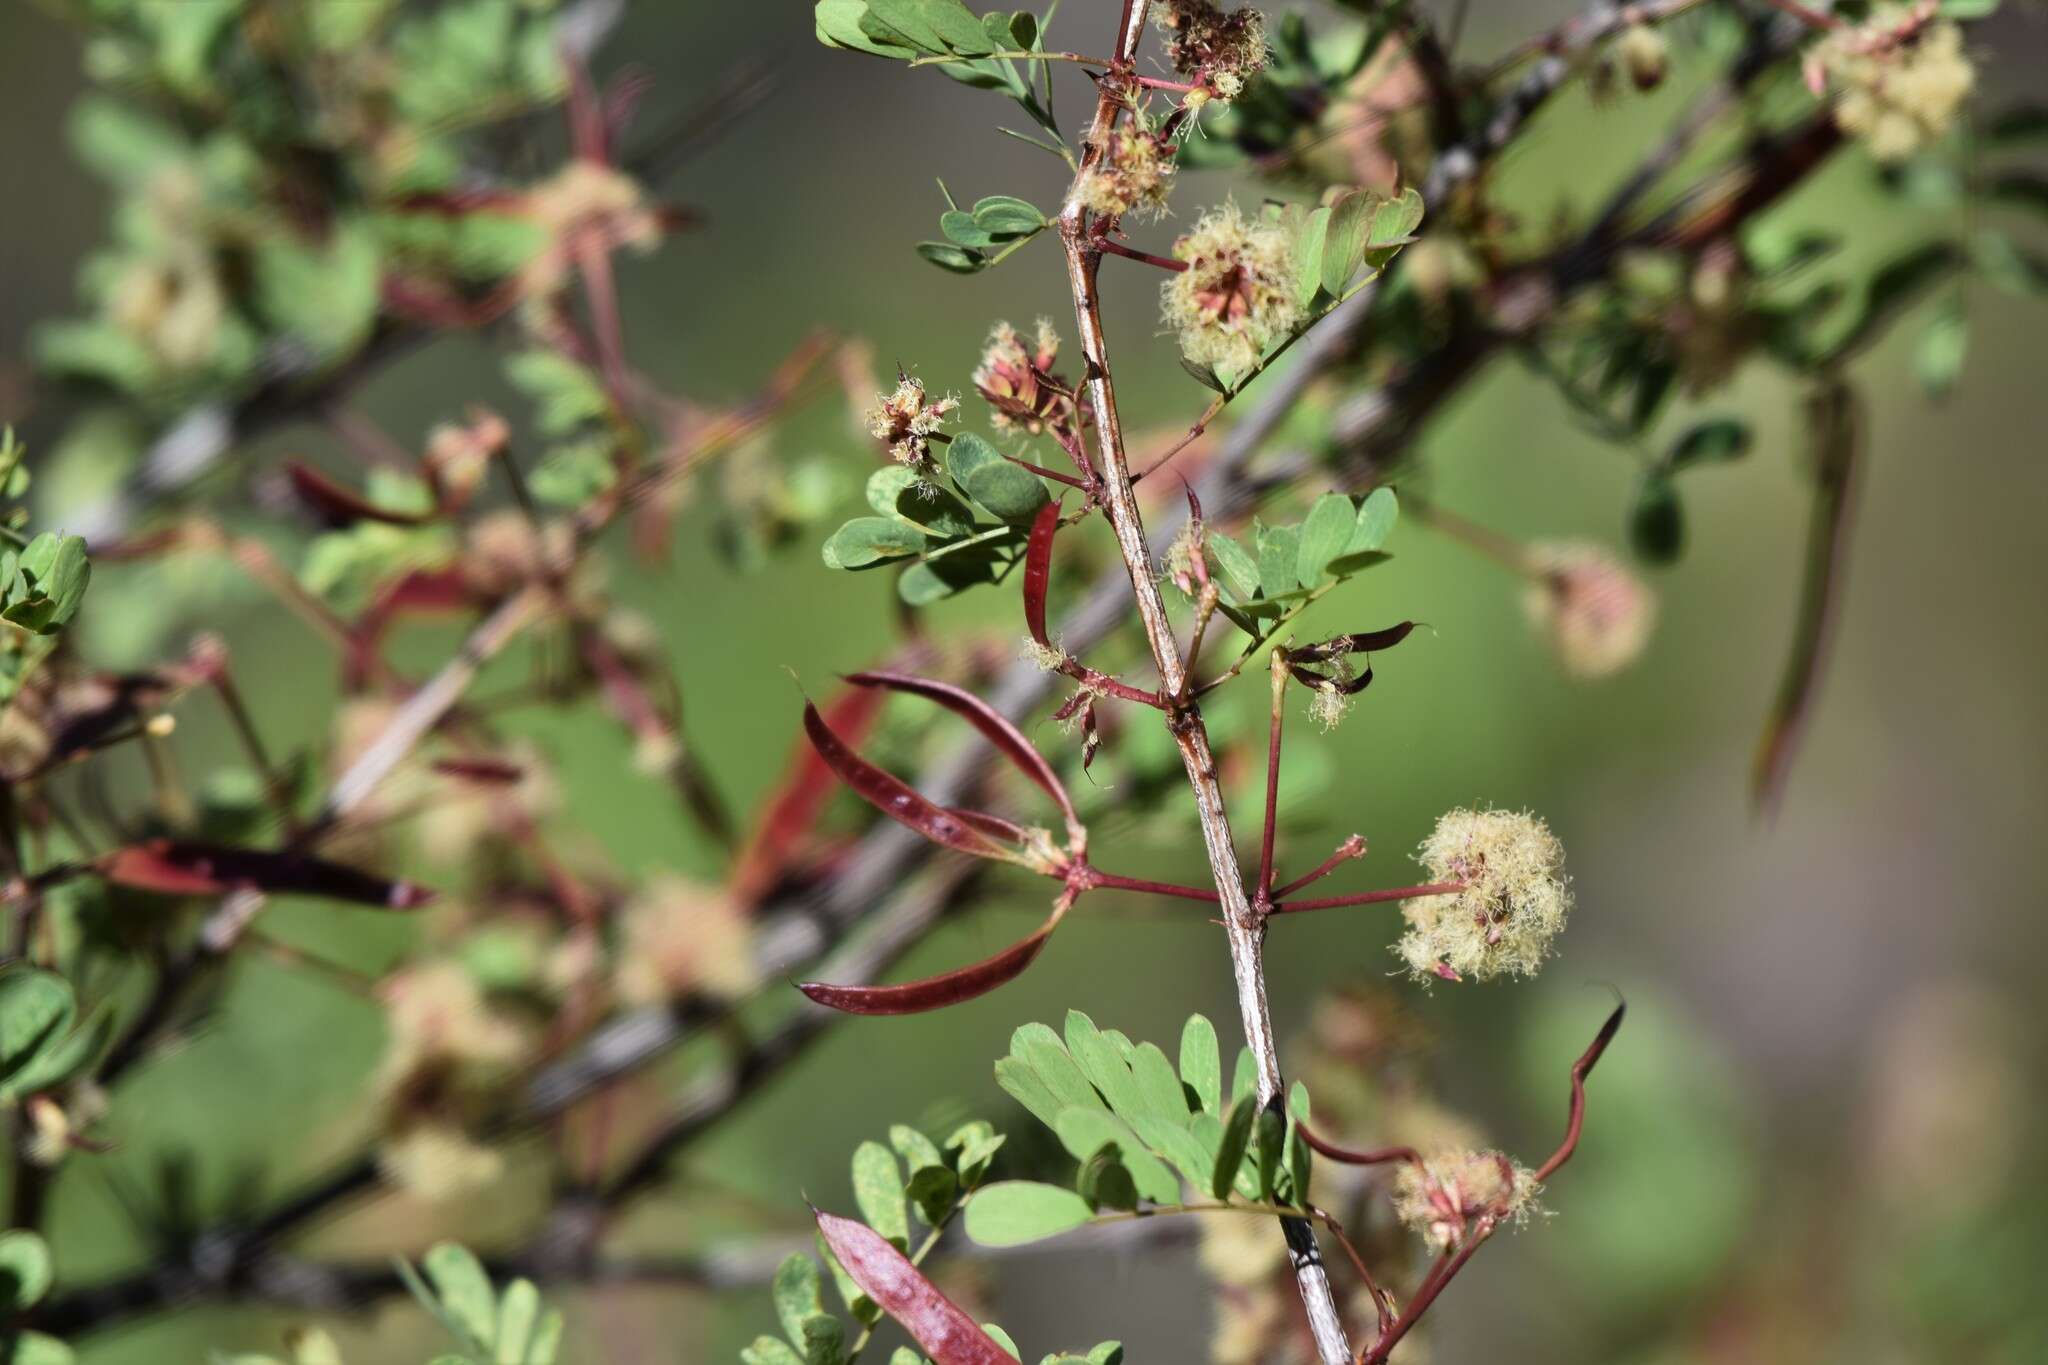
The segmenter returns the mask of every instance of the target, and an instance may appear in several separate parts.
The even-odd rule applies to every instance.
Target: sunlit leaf
[[[1088,1224],[1094,1211],[1077,1193],[1061,1187],[1025,1181],[1002,1181],[983,1187],[968,1203],[965,1215],[966,1234],[979,1245],[997,1248],[1022,1245],[1052,1237]]]

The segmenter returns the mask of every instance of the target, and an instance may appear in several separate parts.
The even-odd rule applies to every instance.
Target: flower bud
[[[1502,975],[1531,975],[1538,969],[1565,923],[1572,905],[1561,845],[1541,819],[1526,813],[1456,809],[1443,816],[1417,855],[1433,883],[1463,883],[1460,891],[1413,898],[1402,903],[1409,930],[1395,947],[1417,979],[1483,980]]]

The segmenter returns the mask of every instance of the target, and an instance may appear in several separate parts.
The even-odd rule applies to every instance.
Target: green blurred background
[[[1441,1085],[1513,1151],[1546,1150],[1561,1117],[1565,1071],[1619,986],[1634,1013],[1596,1081],[1585,1153],[1551,1188],[1552,1219],[1491,1249],[1443,1303],[1433,1359],[1685,1361],[1731,1333],[1770,1360],[2048,1360],[2048,1236],[2041,1182],[2044,900],[2034,845],[2048,821],[2041,516],[2048,503],[2041,313],[1976,289],[1969,368],[1949,401],[1931,406],[1908,376],[1909,327],[1856,366],[1873,422],[1837,651],[1781,814],[1759,821],[1745,797],[1749,759],[1790,633],[1805,516],[1795,389],[1754,368],[1700,411],[1742,411],[1760,436],[1749,459],[1689,477],[1690,551],[1655,581],[1662,617],[1642,663],[1596,686],[1565,680],[1525,626],[1515,582],[1412,522],[1396,535],[1397,559],[1318,610],[1332,630],[1409,615],[1436,628],[1388,663],[1348,723],[1324,740],[1329,785],[1289,830],[1298,854],[1360,829],[1376,849],[1358,885],[1392,882],[1439,811],[1475,801],[1542,811],[1568,846],[1580,904],[1560,960],[1530,986],[1402,991],[1442,1041]],[[643,127],[690,106],[743,59],[771,62],[776,92],[670,186],[708,225],[622,267],[628,342],[639,366],[672,390],[736,399],[814,325],[863,336],[940,387],[961,388],[990,321],[1063,311],[1059,264],[1045,243],[981,278],[942,276],[910,253],[937,213],[936,174],[960,192],[1058,199],[1057,165],[993,134],[987,98],[936,76],[824,51],[812,39],[808,5],[638,4],[600,56],[656,77]],[[988,1072],[1014,1025],[1079,1007],[1136,1038],[1171,1039],[1190,1010],[1235,1018],[1221,935],[1197,915],[1118,913],[1081,914],[1019,983],[944,1015],[848,1022],[685,1161],[674,1193],[646,1203],[622,1235],[641,1249],[703,1246],[744,1230],[802,1228],[802,1197],[845,1206],[849,1150],[895,1118],[1005,1110]],[[83,1281],[131,1265],[136,1242],[118,1190],[193,1152],[195,1197],[217,1213],[260,1202],[345,1151],[363,1130],[349,1104],[381,1045],[375,1010],[321,982],[256,961],[235,977],[221,1027],[129,1083],[118,1101],[144,1134],[60,1183],[53,1219],[62,1276]],[[619,591],[664,630],[707,766],[738,806],[768,790],[798,729],[797,690],[874,658],[894,632],[887,578],[826,572],[808,542],[743,576],[717,554],[699,515],[664,572],[619,574]],[[65,410],[35,404],[24,357],[31,322],[71,309],[73,268],[103,231],[103,193],[66,154],[63,111],[80,86],[74,38],[43,13],[19,4],[0,15],[5,268],[0,274],[0,412],[47,442]],[[1498,362],[1423,434],[1420,475],[1441,504],[1519,535],[1620,541],[1633,467],[1576,426],[1549,388]],[[288,618],[215,584],[109,567],[94,582],[87,647],[107,665],[138,663],[205,624],[227,632],[267,733],[322,734],[336,698],[333,668]],[[1097,1254],[1069,1247],[1001,1263],[994,1313],[1032,1351],[1120,1335],[1138,1363],[1205,1359],[1204,1287],[1187,1249]],[[529,727],[562,768],[567,806],[623,869],[715,875],[719,865],[603,719],[587,715]],[[574,1361],[728,1361],[771,1317],[763,1294],[639,1288],[568,1294]],[[1615,114],[1570,91],[1510,159],[1503,195],[1531,223],[1596,199],[1683,100],[1684,83]],[[1271,937],[1272,988],[1282,1033],[1299,1030],[1318,991],[1388,975],[1391,918],[1367,912],[1282,923]],[[361,404],[406,441],[478,398],[517,410],[482,343],[453,339],[380,375]],[[1129,409],[1144,426],[1185,421],[1203,401],[1155,331],[1151,284],[1135,269],[1113,280],[1108,301]],[[485,1247],[531,1218],[545,1192],[518,1185],[433,1219],[386,1200],[322,1228],[311,1249],[359,1254],[457,1229]],[[220,1307],[93,1337],[90,1365],[140,1365],[274,1345],[283,1316]],[[1849,223],[1860,254],[1940,230],[1875,194],[1867,160],[1849,154],[1780,211],[1789,220]],[[1035,888],[998,883],[900,968],[932,971],[1008,943],[1042,910]],[[278,932],[371,963],[395,960],[412,930],[383,919],[286,908]],[[1976,33],[1991,92],[2041,94],[2042,30],[2022,13]],[[410,1360],[431,1340],[417,1311],[397,1303],[339,1325],[352,1360]],[[827,403],[774,438],[835,459],[851,509],[873,454]],[[1203,857],[1185,826],[1129,822],[1122,846],[1154,873],[1199,880]],[[1486,57],[1570,7],[1477,4],[1459,53]],[[1110,26],[1103,0],[1069,0],[1061,22],[1084,51]],[[315,431],[266,438],[268,454],[325,450]],[[180,739],[201,753],[225,736],[195,716]],[[985,625],[987,600],[938,618]],[[1184,185],[1181,212],[1221,189]],[[446,639],[408,640],[425,662]]]

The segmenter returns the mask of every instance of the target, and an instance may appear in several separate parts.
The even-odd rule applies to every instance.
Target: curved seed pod
[[[99,874],[110,883],[166,895],[218,895],[237,890],[313,896],[390,909],[414,909],[432,902],[435,893],[412,882],[387,879],[323,859],[297,853],[236,848],[191,841],[157,839],[115,850],[98,863]]]
[[[884,986],[842,986],[819,982],[798,983],[798,990],[817,1003],[847,1013],[882,1016],[921,1013],[978,997],[1019,976],[1038,955],[1068,908],[1069,898],[1063,894],[1046,921],[1033,934],[990,957],[965,967],[914,982]]]
[[[1285,655],[1290,661],[1305,662],[1327,661],[1343,655],[1391,648],[1406,639],[1416,626],[1416,622],[1405,621],[1381,630],[1340,635],[1329,640],[1286,650]]]
[[[829,777],[831,770],[812,745],[798,743],[773,796],[746,839],[727,881],[736,901],[747,906],[755,905],[785,873],[832,791]],[[826,707],[827,725],[836,734],[857,745],[869,732],[885,698],[869,689],[848,689]]]
[[[1033,641],[1050,649],[1046,621],[1046,608],[1053,541],[1059,526],[1060,504],[1049,502],[1036,513],[1028,539],[1023,580],[1024,604],[1028,630]]]
[[[838,738],[811,703],[805,703],[805,730],[826,765],[853,791],[888,816],[937,843],[977,857],[1008,859],[1010,852],[948,810],[935,805],[899,779],[862,758]]]
[[[327,525],[339,528],[364,520],[403,526],[418,526],[429,519],[427,515],[397,511],[380,507],[317,469],[300,461],[294,460],[286,462],[286,469],[294,494]]]
[[[900,1324],[937,1365],[1017,1365],[1015,1361],[966,1312],[946,1298],[904,1254],[866,1224],[813,1209],[819,1233],[849,1277],[873,1301]]]
[[[1070,824],[1077,822],[1073,802],[1052,767],[1016,726],[982,699],[953,684],[893,672],[867,671],[849,675],[848,681],[864,687],[880,687],[921,696],[956,713],[969,722],[1021,772],[1053,798]]]

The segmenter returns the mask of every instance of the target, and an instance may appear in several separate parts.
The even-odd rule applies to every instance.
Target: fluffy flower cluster
[[[1434,883],[1463,883],[1463,890],[1406,900],[1402,912],[1410,928],[1395,947],[1417,979],[1482,980],[1505,974],[1530,975],[1538,969],[1568,917],[1572,902],[1560,843],[1541,819],[1526,813],[1456,809],[1443,816],[1417,855]]]
[[[494,1181],[502,1171],[502,1155],[470,1138],[465,1126],[471,1099],[508,1074],[528,1045],[519,1023],[493,1009],[468,971],[451,961],[409,967],[388,979],[380,989],[390,1035],[375,1085],[386,1107],[386,1133],[378,1154],[381,1167],[396,1184],[429,1201],[454,1198]]]
[[[999,323],[991,333],[980,364],[971,377],[973,385],[992,408],[991,425],[1002,431],[1019,430],[1035,435],[1070,418],[1074,405],[1068,387],[1051,373],[1056,361],[1061,342],[1049,319],[1039,319],[1033,344],[1029,349],[1009,322]]]
[[[1840,89],[1835,105],[1835,121],[1845,133],[1865,139],[1873,156],[1882,161],[1899,161],[1946,133],[1974,85],[1975,71],[1964,49],[1961,30],[1951,21],[1927,22],[1922,8],[1892,5],[1877,7],[1863,25],[1836,30],[1818,44],[1808,61],[1809,79],[1817,85],[1829,81]]]
[[[886,444],[892,457],[901,463],[916,468],[925,468],[931,464],[930,441],[958,406],[958,401],[950,396],[934,400],[928,398],[922,381],[906,374],[899,374],[899,385],[893,393],[881,396],[866,414],[870,434]]]
[[[1627,667],[1640,655],[1654,624],[1656,601],[1650,589],[1604,548],[1589,542],[1541,543],[1530,548],[1534,574],[1525,602],[1528,619],[1549,643],[1567,674],[1582,678],[1601,678]]]
[[[1247,82],[1265,67],[1268,55],[1264,34],[1264,16],[1249,7],[1227,13],[1209,0],[1169,0],[1155,9],[1156,21],[1167,37],[1168,55],[1176,70],[1213,98],[1227,101],[1238,97]]]
[[[1639,91],[1649,91],[1658,87],[1664,79],[1669,67],[1669,52],[1663,36],[1649,24],[1635,23],[1626,28],[1614,47],[1633,86]]]
[[[1403,1164],[1393,1194],[1395,1211],[1402,1223],[1423,1237],[1435,1250],[1446,1251],[1460,1247],[1474,1222],[1487,1217],[1498,1223],[1526,1221],[1540,1188],[1532,1172],[1498,1151],[1462,1151],[1439,1152],[1419,1164]]]
[[[1296,297],[1292,238],[1280,224],[1246,219],[1233,201],[1205,213],[1190,232],[1176,241],[1172,254],[1189,268],[1174,275],[1162,289],[1163,320],[1177,332],[1183,353],[1193,362],[1238,375],[1252,368],[1267,349],[1301,323],[1305,310]]]
[[[674,877],[658,877],[628,904],[623,915],[623,946],[615,979],[621,998],[634,1005],[658,1004],[691,992],[703,992],[720,999],[734,999],[749,992],[758,982],[752,954],[750,927],[744,910],[723,890]]]
[[[1101,156],[1080,176],[1074,193],[1088,211],[1104,217],[1157,217],[1163,215],[1175,168],[1175,144],[1170,136],[1123,125],[1111,133]]]
[[[608,250],[630,248],[644,253],[658,246],[663,235],[662,214],[647,200],[639,182],[609,166],[579,157],[569,161],[560,172],[533,189],[527,197],[527,216],[541,231],[547,245],[519,272],[523,292],[529,296],[552,294],[564,285],[573,263],[574,245],[579,236],[596,239]]]

